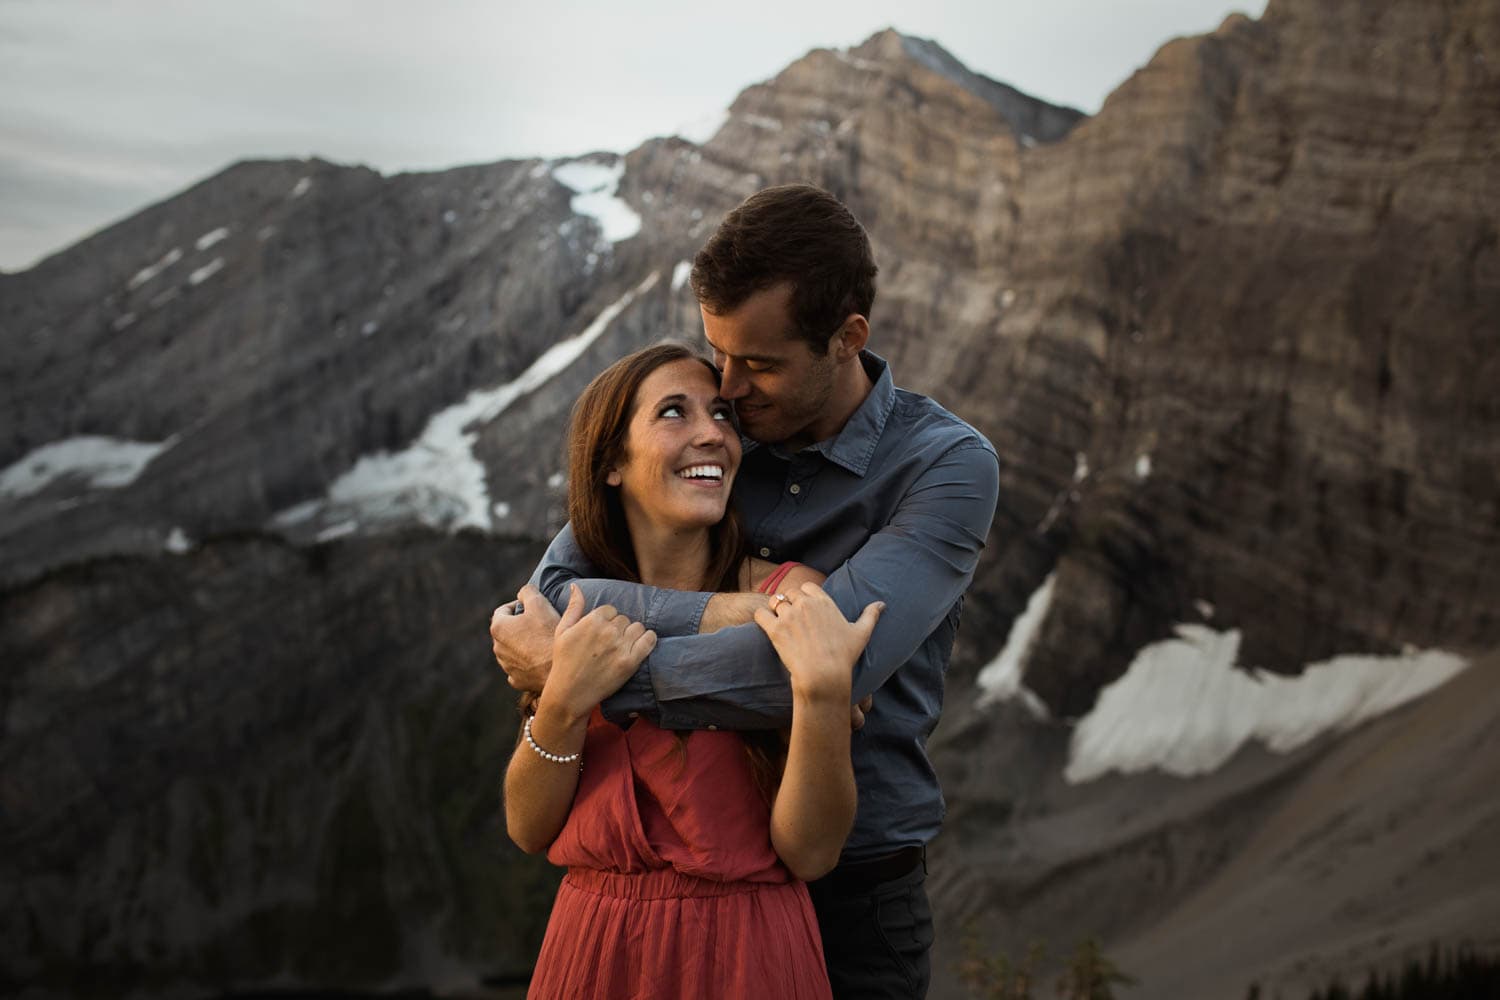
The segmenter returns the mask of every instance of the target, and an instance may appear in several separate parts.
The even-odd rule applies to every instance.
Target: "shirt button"
[[[768,558],[771,554],[771,550],[767,547],[762,547],[759,551],[760,556],[764,558]]]
[[[717,731],[718,727],[715,725],[711,724],[706,728],[710,731]]]
[[[629,718],[634,719],[639,718],[639,712],[635,711],[632,711],[628,713]]]
[[[789,491],[792,495],[796,495],[800,493],[801,489],[800,484],[793,484],[789,487]]]

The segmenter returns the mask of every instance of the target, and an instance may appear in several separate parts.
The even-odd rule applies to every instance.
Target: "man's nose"
[[[731,359],[726,359],[721,370],[721,384],[719,388],[719,394],[723,399],[731,401],[741,398],[747,394],[750,387],[743,368],[742,364]]]

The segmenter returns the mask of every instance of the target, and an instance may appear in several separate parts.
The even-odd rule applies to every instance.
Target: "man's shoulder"
[[[931,398],[920,393],[896,387],[894,403],[886,429],[887,434],[893,431],[906,447],[924,452],[935,458],[956,449],[974,448],[996,457],[996,450],[990,441],[974,427]]]

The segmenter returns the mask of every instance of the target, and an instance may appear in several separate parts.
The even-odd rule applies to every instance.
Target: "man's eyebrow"
[[[723,351],[708,338],[705,333],[704,340],[714,352],[743,361],[752,361],[760,363],[781,363],[785,357],[778,355],[752,354],[742,355],[731,355]]]

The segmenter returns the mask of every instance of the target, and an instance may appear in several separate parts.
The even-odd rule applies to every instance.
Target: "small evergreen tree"
[[[1042,1000],[1032,992],[1037,986],[1038,970],[1045,964],[1047,951],[1043,944],[1035,942],[1028,945],[1023,959],[1015,963],[1005,953],[987,954],[972,920],[965,927],[961,941],[963,954],[959,967],[959,976],[970,995],[981,1000]],[[1080,943],[1064,971],[1055,984],[1056,996],[1062,1000],[1115,1000],[1114,987],[1135,982],[1104,955],[1098,941],[1091,936]],[[1258,1000],[1255,992],[1250,1000]]]
[[[1089,936],[1079,945],[1067,969],[1058,984],[1058,996],[1067,1000],[1114,1000],[1113,988],[1117,985],[1129,985],[1135,981],[1125,974],[1103,954],[1097,939]]]
[[[1044,959],[1046,949],[1038,943],[1031,943],[1022,962],[1013,964],[1005,953],[986,954],[972,922],[966,926],[962,943],[964,957],[960,965],[960,979],[972,995],[987,1000],[1033,1000],[1031,990],[1036,968]]]

